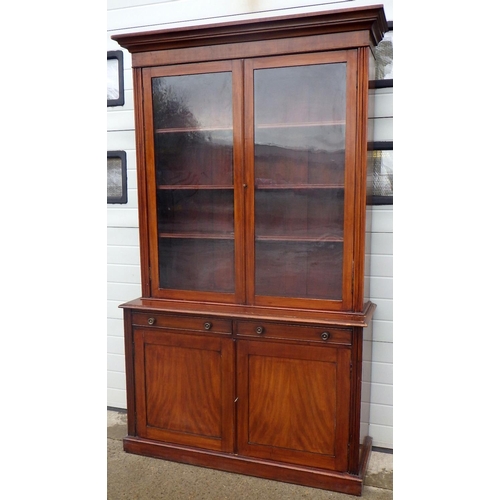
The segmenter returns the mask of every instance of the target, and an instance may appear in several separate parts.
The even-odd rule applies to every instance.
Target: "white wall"
[[[108,0],[108,33],[113,33],[159,29],[173,25],[198,24],[211,23],[222,18],[226,21],[231,19],[256,18],[277,15],[335,9],[367,5],[384,4],[387,19],[392,21],[392,0],[379,1],[373,0],[339,0],[335,1],[313,0],[219,0],[211,2],[204,0]]]
[[[365,292],[373,302],[377,304],[373,320],[373,327],[371,381],[370,434],[373,438],[375,447],[392,448],[393,444],[393,288],[393,206],[372,206],[371,211],[370,261],[369,266],[370,271],[369,290]],[[373,115],[374,125],[374,141],[393,141],[393,88],[376,89]]]
[[[346,0],[335,2],[322,2],[318,0],[220,0],[216,2],[201,0],[108,0],[108,39],[107,50],[124,50],[124,77],[125,105],[108,108],[108,150],[125,150],[127,155],[128,204],[124,205],[108,205],[108,403],[109,407],[126,408],[122,310],[118,308],[119,304],[140,296],[140,276],[137,191],[131,61],[130,55],[115,42],[110,39],[111,35],[123,32],[158,29],[171,25],[196,24],[210,22],[262,17],[298,12],[315,11],[364,5],[384,4],[388,21],[392,19],[392,1]],[[370,424],[370,433],[374,441],[374,446],[392,448],[392,229],[392,206],[372,207],[370,299],[377,304],[373,325]],[[376,141],[392,141],[392,89],[381,89],[376,91],[374,111]]]

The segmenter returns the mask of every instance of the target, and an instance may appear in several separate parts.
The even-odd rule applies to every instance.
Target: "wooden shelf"
[[[294,128],[310,128],[315,127],[338,126],[345,126],[345,120],[331,120],[333,121],[309,122],[290,122],[254,124],[256,129]],[[233,130],[233,126],[215,126],[213,127],[177,127],[156,129],[155,133],[160,134],[177,133],[200,132],[225,131],[230,132]]]
[[[217,127],[183,127],[167,128],[155,129],[155,133],[159,134],[178,133],[198,132],[227,131],[232,132],[233,128],[232,126],[221,126]]]
[[[157,186],[157,190],[233,190],[235,186],[231,185],[185,185],[179,184],[169,185],[161,184]]]
[[[298,190],[296,189],[304,190],[308,190],[319,189],[323,190],[334,189],[344,189],[344,184],[330,184],[326,185],[314,184],[258,184],[254,187],[259,190]]]
[[[258,129],[286,128],[309,128],[314,127],[337,126],[345,126],[346,123],[345,120],[334,120],[332,121],[308,122],[272,123],[255,124],[255,128]]]
[[[256,241],[271,242],[313,243],[326,242],[342,243],[344,241],[342,237],[330,235],[328,236],[306,236],[284,235],[262,235],[255,238]],[[203,239],[212,240],[216,239],[229,240],[234,240],[234,233],[221,234],[217,233],[177,232],[168,232],[162,231],[158,233],[160,238],[173,239]]]
[[[332,242],[337,243],[341,243],[345,240],[341,237],[332,235],[326,236],[307,236],[283,235],[285,236],[277,235],[262,235],[255,237],[255,241],[276,242],[308,243]]]
[[[234,240],[234,233],[202,233],[194,232],[188,233],[180,232],[166,232],[162,231],[158,233],[160,238],[171,239],[195,239],[218,240]]]

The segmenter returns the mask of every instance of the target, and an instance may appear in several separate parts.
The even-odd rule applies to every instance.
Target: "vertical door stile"
[[[155,156],[153,108],[152,80],[151,69],[147,68],[143,70],[144,99],[143,103],[144,115],[145,155],[145,166],[146,174],[148,179],[156,179],[155,170]],[[156,182],[148,182],[146,187],[148,203],[147,209],[148,213],[148,229],[150,242],[156,242],[158,238],[157,225]],[[149,257],[150,261],[149,268],[150,289],[152,293],[159,288],[158,277],[158,246],[153,243],[150,247],[150,252]],[[154,270],[157,272],[150,272]]]
[[[255,300],[255,245],[254,241],[255,235],[254,200],[255,191],[254,168],[254,98],[253,61],[249,60],[244,60],[244,111],[246,119],[244,131],[244,177],[245,205],[246,239],[245,243],[246,263],[246,304],[254,304]]]
[[[137,188],[138,206],[141,207],[145,206],[148,198],[146,188],[147,184],[145,150],[145,142],[144,121],[145,123],[144,108],[143,71],[148,71],[141,68],[133,68],[133,82],[135,109],[135,123],[138,125],[135,127],[136,145],[137,179]],[[149,244],[147,227],[148,223],[148,217],[147,210],[139,210],[138,216],[139,221],[141,276],[142,294],[145,298],[151,295],[151,288],[149,268]]]
[[[346,127],[345,162],[346,166],[345,173],[345,181],[344,202],[345,206],[344,219],[344,227],[349,229],[345,231],[344,238],[344,271],[343,308],[351,311],[353,304],[354,283],[353,282],[354,276],[352,263],[354,258],[355,220],[355,202],[356,154],[357,146],[356,142],[357,136],[357,97],[356,88],[357,66],[357,56],[356,51],[347,51],[347,58],[346,93]]]
[[[354,310],[362,310],[364,301],[365,247],[366,213],[367,158],[368,141],[368,85],[369,75],[368,68],[369,62],[368,57],[369,47],[356,50],[358,56],[356,62],[356,81],[361,83],[356,87],[357,93],[357,119],[359,124],[365,124],[365,126],[357,126],[357,145],[356,149],[357,153],[356,192],[355,196],[357,201],[355,209],[355,220],[358,221],[357,230],[355,234],[354,251],[354,259],[358,264],[354,271],[357,275],[355,279],[356,286],[353,291],[354,302],[353,306]]]
[[[245,278],[246,280],[245,257],[245,190],[244,186],[245,182],[244,133],[244,107],[243,60],[235,60],[232,64],[232,72],[233,78],[232,82],[233,94],[233,137],[234,145],[233,149],[234,195],[234,223],[235,245],[235,299],[237,303],[245,303],[246,299]]]

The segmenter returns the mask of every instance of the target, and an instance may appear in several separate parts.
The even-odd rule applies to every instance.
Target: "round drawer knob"
[[[210,330],[212,326],[213,325],[209,322],[205,322],[204,325],[204,329],[206,330]]]
[[[156,321],[155,318],[151,317],[147,319],[147,321],[149,325],[153,325],[155,322]]]
[[[264,333],[264,328],[260,326],[258,326],[257,328],[256,326],[256,330],[255,328],[256,333],[260,335]]]
[[[324,341],[328,340],[330,337],[330,333],[328,332],[325,332],[321,333],[321,339]]]

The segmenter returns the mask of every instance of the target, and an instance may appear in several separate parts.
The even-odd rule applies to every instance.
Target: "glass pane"
[[[110,100],[118,99],[120,97],[119,92],[119,62],[117,58],[107,59],[107,99]]]
[[[230,72],[153,78],[153,110],[155,134],[155,163],[156,169],[160,288],[220,292],[234,292],[234,203],[233,170],[232,95],[232,81]]]
[[[255,287],[257,295],[341,300],[344,221],[345,134],[346,104],[346,63],[308,65],[308,66],[262,69],[254,71],[255,99],[255,247],[256,258]]]
[[[393,197],[393,150],[374,150],[368,152],[368,167],[367,186],[368,196],[372,196],[389,198]]]
[[[123,196],[123,171],[122,162],[121,158],[107,158],[107,195],[108,199],[121,199]]]

